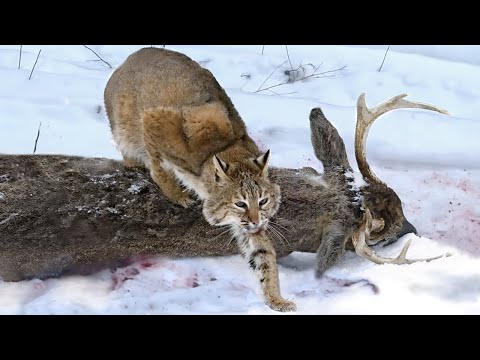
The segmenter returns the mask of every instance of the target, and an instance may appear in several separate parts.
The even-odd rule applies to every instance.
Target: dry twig
[[[326,71],[318,73],[317,70],[322,64],[316,67],[315,68],[312,74],[308,75],[304,75],[298,78],[293,79],[290,77],[286,80],[280,83],[264,88],[262,87],[278,68],[285,64],[289,60],[287,60],[276,68],[265,80],[262,84],[254,93],[257,93],[263,91],[269,90],[276,87],[280,86],[297,81],[302,81],[309,78],[317,78],[332,77],[335,75],[326,75],[331,74],[343,70],[348,66],[344,66],[340,68]],[[284,72],[286,73],[284,74],[289,75],[291,71],[295,72],[296,70],[295,69]],[[301,68],[299,67],[297,70]]]
[[[30,80],[33,74],[33,72],[34,70],[40,55],[41,51],[41,49],[40,49],[37,55],[37,57],[33,67],[30,74],[29,79]]]
[[[96,55],[100,60],[101,61],[107,65],[108,67],[112,69],[113,68],[110,64],[97,54],[94,50],[89,47],[85,45],[82,45]]]
[[[388,46],[385,53],[384,57],[380,66],[378,70],[378,72],[380,72],[382,68],[386,58],[388,52],[390,47],[390,45],[388,45]]]
[[[288,47],[289,46],[285,45],[287,57],[288,59],[288,61],[290,65],[291,70],[293,70],[293,66],[291,62],[291,60],[289,54]]]
[[[36,152],[38,140],[40,135],[40,131],[42,122],[41,121],[38,128],[37,135],[35,141],[33,152],[34,155]]]
[[[20,45],[19,60],[18,64],[18,68],[19,70],[21,65],[22,49],[23,45]]]

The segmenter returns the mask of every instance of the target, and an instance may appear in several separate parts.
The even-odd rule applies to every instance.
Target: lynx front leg
[[[296,306],[293,302],[286,300],[282,297],[280,291],[276,255],[275,251],[271,242],[267,235],[262,231],[261,233],[249,236],[240,241],[239,245],[242,253],[255,273],[260,282],[264,298],[268,306],[274,310],[284,312],[296,310]]]

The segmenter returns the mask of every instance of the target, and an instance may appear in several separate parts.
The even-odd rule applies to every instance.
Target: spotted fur
[[[280,187],[269,180],[268,173],[269,151],[262,155],[257,146],[247,133],[246,126],[230,99],[211,73],[183,54],[164,49],[146,48],[134,53],[113,73],[106,86],[104,94],[106,108],[114,138],[127,166],[139,166],[149,169],[152,178],[164,194],[174,203],[187,207],[193,203],[192,194],[202,200],[205,219],[212,225],[228,227],[254,272],[258,275],[267,304],[274,309],[282,311],[295,310],[294,304],[283,299],[280,294],[275,252],[266,232],[269,220],[278,210],[281,200]]]

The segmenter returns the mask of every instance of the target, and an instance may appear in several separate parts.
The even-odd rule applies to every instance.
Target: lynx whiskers
[[[184,54],[164,49],[144,48],[132,54],[110,77],[104,92],[105,104],[114,139],[126,165],[149,168],[152,179],[170,201],[186,208],[194,202],[189,193],[193,192],[203,203],[203,215],[210,224],[216,226],[226,226],[259,279],[267,304],[273,309],[281,311],[295,310],[295,304],[282,298],[279,289],[275,250],[266,232],[270,218],[278,211],[281,199],[279,186],[270,181],[268,174],[269,151],[262,154],[248,134],[244,123],[227,94],[210,72]],[[269,233],[280,236],[278,231],[271,226]]]

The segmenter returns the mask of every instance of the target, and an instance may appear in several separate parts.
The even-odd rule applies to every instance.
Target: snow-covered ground
[[[288,46],[290,62],[283,46],[265,45],[248,46],[166,46],[187,54],[212,71],[233,100],[259,146],[272,149],[271,165],[296,168],[306,166],[322,169],[310,145],[308,114],[313,107],[321,106],[327,117],[338,129],[345,142],[350,160],[354,167],[353,140],[357,97],[363,92],[367,92],[367,105],[372,106],[398,94],[409,93],[409,100],[431,103],[449,111],[451,116],[417,110],[399,110],[386,115],[372,126],[368,143],[368,159],[377,175],[396,191],[402,200],[407,218],[416,226],[422,237],[407,235],[396,244],[376,250],[387,257],[397,254],[409,236],[415,237],[409,252],[409,258],[431,256],[449,251],[455,255],[432,262],[398,266],[373,264],[351,252],[320,281],[313,278],[314,254],[295,253],[278,261],[282,294],[297,303],[299,314],[315,314],[432,313],[449,314],[480,313],[480,110],[480,46],[391,46],[381,72],[377,71],[385,54],[386,46]],[[0,282],[0,313],[27,314],[113,314],[277,314],[263,304],[257,282],[240,256],[173,260],[159,256],[139,261],[128,267],[84,277],[73,276],[43,281],[36,280],[13,283]],[[112,70],[84,46],[35,46],[23,45],[21,68],[17,70],[20,46],[0,46],[0,153],[32,153],[38,128],[42,124],[36,152],[121,158],[112,141],[103,105],[103,89]],[[142,46],[90,46],[114,67]],[[305,80],[261,90],[283,82],[291,61],[293,69],[302,66],[308,72],[319,65],[318,72],[345,69],[326,73],[324,77]],[[31,79],[27,80],[40,48],[41,54]]]

